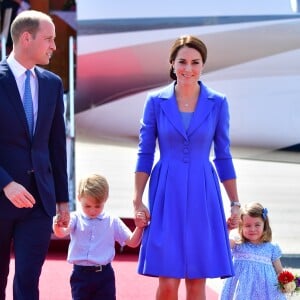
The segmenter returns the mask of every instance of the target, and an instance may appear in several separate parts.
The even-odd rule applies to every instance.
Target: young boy
[[[113,269],[111,263],[115,255],[115,240],[122,246],[125,245],[132,247],[137,247],[140,243],[143,231],[143,229],[147,224],[145,217],[141,214],[135,218],[136,229],[132,233],[128,227],[122,222],[120,218],[108,214],[104,209],[109,193],[109,185],[104,176],[93,174],[80,180],[78,191],[78,200],[82,209],[71,213],[70,221],[67,227],[62,227],[57,221],[58,216],[54,217],[53,228],[54,232],[57,237],[63,237],[70,234],[70,242],[67,260],[74,265],[70,280],[72,296],[72,300],[89,299],[95,299],[116,300],[115,278]]]

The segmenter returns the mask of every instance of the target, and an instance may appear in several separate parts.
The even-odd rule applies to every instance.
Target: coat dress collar
[[[187,139],[201,125],[210,113],[213,108],[215,103],[214,98],[214,93],[205,85],[199,80],[200,92],[196,106],[188,130],[185,130],[178,107],[175,94],[175,82],[162,89],[157,96],[168,101],[161,101],[161,108],[169,120],[178,131]]]

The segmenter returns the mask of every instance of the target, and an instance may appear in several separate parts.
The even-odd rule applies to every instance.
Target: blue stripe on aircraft
[[[203,26],[221,25],[242,23],[257,22],[280,20],[296,19],[300,18],[300,14],[294,14],[290,15],[262,15],[248,16],[249,15],[242,16],[218,16],[196,17],[176,17],[154,18],[116,19],[78,20],[78,28],[77,35],[88,35],[101,34],[114,33],[138,31],[178,28],[184,27]]]

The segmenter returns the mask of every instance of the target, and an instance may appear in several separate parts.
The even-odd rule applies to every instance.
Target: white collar
[[[18,62],[15,58],[12,52],[7,59],[7,62],[9,66],[15,77],[15,78],[19,78],[20,76],[24,75],[24,74],[27,69]],[[30,69],[30,70],[33,76],[36,77],[36,73],[35,72],[34,67]]]

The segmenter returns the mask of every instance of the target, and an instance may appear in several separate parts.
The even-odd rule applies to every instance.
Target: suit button
[[[189,161],[190,161],[188,157],[184,157],[183,160],[184,163],[189,163]]]

